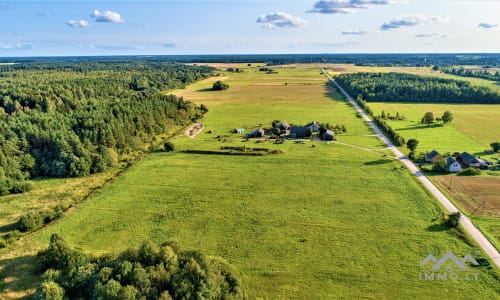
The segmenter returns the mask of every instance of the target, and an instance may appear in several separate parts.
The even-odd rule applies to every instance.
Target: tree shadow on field
[[[423,129],[434,128],[443,127],[443,125],[438,123],[437,124],[433,124],[429,125],[430,126],[424,124],[422,125],[417,125],[404,128],[397,129],[397,131],[404,131],[408,130]]]
[[[211,88],[205,88],[197,90],[197,92],[211,92],[215,91]]]
[[[3,233],[9,232],[11,231],[15,231],[13,230],[17,229],[17,222],[15,222],[13,223],[1,226],[0,227],[0,234]]]
[[[441,223],[437,223],[439,224],[434,224],[428,227],[427,226],[427,231],[432,232],[439,232],[446,231],[450,228],[449,227],[447,224]]]
[[[368,162],[365,162],[364,165],[380,165],[389,163],[393,162],[393,160],[387,159],[381,159],[377,160]]]
[[[39,283],[40,277],[36,275],[38,263],[37,262],[36,256],[18,256],[20,257],[0,259],[0,294],[4,295],[11,294],[15,295],[15,298],[22,299],[32,299],[31,295],[25,294],[28,290],[34,287]]]

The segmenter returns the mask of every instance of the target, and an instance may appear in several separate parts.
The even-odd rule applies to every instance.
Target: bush
[[[44,216],[39,212],[30,212],[21,217],[18,223],[18,227],[19,231],[24,232],[30,232],[35,230],[43,226],[44,224]]]
[[[167,152],[173,152],[174,150],[174,145],[173,143],[169,141],[170,142],[166,142],[164,145],[164,150]]]
[[[475,168],[470,167],[463,170],[459,173],[459,175],[466,176],[471,176],[480,175],[481,173],[481,171],[480,170]]]
[[[15,182],[11,190],[12,193],[22,193],[27,192],[33,189],[34,188],[34,184],[32,182],[28,181],[22,181],[20,182]]]
[[[460,212],[457,212],[449,214],[447,219],[446,223],[449,227],[454,228],[458,227],[461,215]]]
[[[212,87],[212,90],[216,91],[221,90],[225,90],[229,88],[229,85],[226,84],[219,80],[215,82],[214,83]]]
[[[445,159],[442,159],[434,163],[432,170],[433,168],[433,171],[441,173],[446,173],[448,172],[447,163]]]
[[[491,146],[493,151],[495,152],[499,152],[500,148],[500,142],[493,142],[495,143],[491,143],[490,146]]]
[[[37,289],[34,298],[36,300],[62,300],[64,296],[64,292],[63,288],[56,283],[52,281],[46,281],[48,282],[43,282]]]

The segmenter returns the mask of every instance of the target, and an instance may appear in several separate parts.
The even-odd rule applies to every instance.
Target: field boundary
[[[359,106],[349,94],[323,69],[322,70],[323,74],[345,95],[347,99],[355,108],[362,117],[364,121],[368,123],[375,131],[377,135],[392,151],[396,156],[424,186],[444,207],[447,211],[451,213],[459,211],[455,205],[428,179],[424,175],[403,153],[396,148],[393,144],[383,133],[363,110]],[[464,215],[460,219],[460,223],[468,233],[487,254],[496,266],[500,269],[500,254],[493,245],[486,237],[472,222],[468,216]]]

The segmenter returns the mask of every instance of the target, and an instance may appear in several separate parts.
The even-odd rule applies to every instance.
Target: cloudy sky
[[[116,0],[86,1],[4,1],[0,0],[0,57],[17,56],[106,55],[133,54],[208,54],[247,53],[361,53],[428,52],[500,52],[500,1],[453,0],[339,0],[325,1],[303,0],[259,0],[255,1],[235,0],[216,1],[212,0],[176,0],[138,1]]]

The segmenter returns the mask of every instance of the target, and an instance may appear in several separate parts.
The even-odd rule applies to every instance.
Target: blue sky
[[[238,53],[362,53],[437,52],[500,52],[500,1],[436,0],[342,0],[323,1],[307,0],[245,1],[241,0],[223,1],[202,0],[194,1],[128,1],[124,0],[78,1],[0,1],[0,57],[17,56],[106,55],[137,54],[215,54]]]

